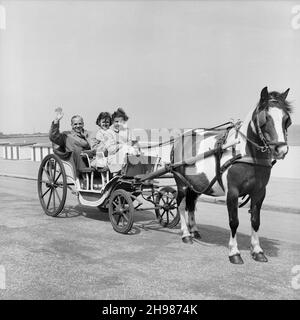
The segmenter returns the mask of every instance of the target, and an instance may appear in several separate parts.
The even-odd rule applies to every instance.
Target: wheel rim
[[[161,221],[166,223],[167,224],[168,224],[174,220],[177,214],[176,198],[174,196],[171,192],[167,192],[161,197],[162,207],[162,212],[160,213],[160,217]]]
[[[114,229],[118,232],[123,233],[127,233],[131,228],[133,224],[133,213],[134,209],[130,195],[126,191],[122,190],[116,190],[111,197],[109,208],[109,213],[110,219]]]
[[[57,159],[53,156],[45,158],[42,163],[39,171],[38,184],[38,189],[40,201],[43,208],[46,214],[54,216],[59,214],[63,208],[65,202],[67,189],[65,172],[62,163]]]
[[[177,205],[176,192],[174,189],[172,190],[162,190],[162,191],[158,196],[157,201],[157,205],[161,207],[160,208],[155,210],[157,218],[159,222],[163,227],[167,227],[172,228],[176,226],[179,222],[180,218]]]
[[[120,195],[117,195],[112,202],[112,210],[113,208],[112,216],[113,217],[115,225],[122,228],[128,224],[129,220],[128,216],[130,209],[130,207],[125,198]]]

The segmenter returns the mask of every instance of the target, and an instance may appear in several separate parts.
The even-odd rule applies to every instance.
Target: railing
[[[49,143],[12,143],[6,142],[0,144],[0,158],[11,160],[23,160],[40,161],[47,155],[53,152],[52,145]]]
[[[53,151],[52,144],[50,143],[39,143],[32,145],[32,155],[31,160],[34,161],[40,161],[47,155],[54,152]]]
[[[31,149],[30,149],[33,144],[34,143],[1,143],[2,155],[3,159],[18,160],[30,160],[31,158]]]

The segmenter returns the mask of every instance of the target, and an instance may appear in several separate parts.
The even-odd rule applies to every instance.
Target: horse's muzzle
[[[274,144],[270,145],[270,147],[272,151],[274,158],[280,160],[280,159],[284,159],[286,155],[288,152],[289,148],[286,142],[279,143],[281,142]]]

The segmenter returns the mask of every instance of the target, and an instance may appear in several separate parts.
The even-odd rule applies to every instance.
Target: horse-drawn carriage
[[[172,228],[178,224],[180,218],[176,202],[176,190],[171,187],[160,187],[158,182],[146,176],[156,171],[162,165],[159,157],[141,155],[139,156],[127,155],[126,162],[120,174],[113,176],[107,168],[100,168],[96,169],[91,166],[88,153],[83,153],[82,155],[88,167],[81,174],[84,178],[84,183],[77,177],[76,173],[75,166],[71,159],[61,159],[60,155],[55,153],[46,156],[41,163],[38,174],[38,193],[41,205],[46,214],[54,217],[59,215],[64,210],[68,190],[77,195],[79,203],[86,206],[97,207],[102,211],[108,211],[111,223],[115,231],[122,233],[127,233],[131,230],[134,220],[134,212],[154,209],[158,221],[162,226]],[[152,207],[147,209],[144,205],[146,201],[151,203]]]
[[[49,155],[43,159],[38,175],[38,193],[43,208],[47,215],[57,216],[64,207],[68,188],[74,188],[81,204],[109,209],[109,216],[114,229],[122,233],[130,232],[133,222],[133,211],[144,210],[140,196],[153,204],[158,220],[163,226],[174,227],[181,221],[182,242],[193,243],[193,238],[200,239],[200,234],[195,219],[195,206],[198,198],[202,193],[214,197],[225,196],[229,218],[229,225],[231,230],[229,244],[229,261],[237,265],[243,263],[237,244],[237,238],[239,198],[247,196],[250,201],[251,227],[251,254],[254,260],[262,262],[268,261],[259,243],[258,231],[260,224],[260,212],[266,193],[266,189],[271,173],[272,166],[277,160],[284,159],[288,151],[287,132],[291,122],[291,104],[286,100],[289,89],[282,93],[275,91],[269,92],[266,86],[261,92],[259,103],[247,116],[244,122],[230,123],[208,129],[202,128],[200,134],[196,128],[174,140],[171,156],[171,163],[160,167],[158,158],[146,156],[127,158],[127,162],[121,174],[113,176],[107,171],[96,172],[89,167],[86,173],[86,186],[82,187],[75,175],[74,168],[70,162],[62,160],[56,155]],[[163,176],[168,172],[172,174],[176,182],[177,190],[169,187],[160,189],[154,180]]]

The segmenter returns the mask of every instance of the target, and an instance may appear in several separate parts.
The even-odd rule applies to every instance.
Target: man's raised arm
[[[66,135],[62,133],[60,133],[59,128],[59,121],[62,119],[63,115],[62,110],[61,108],[57,108],[55,109],[56,115],[53,121],[52,121],[49,133],[49,137],[50,141],[60,146],[61,147],[65,147],[66,139]]]

